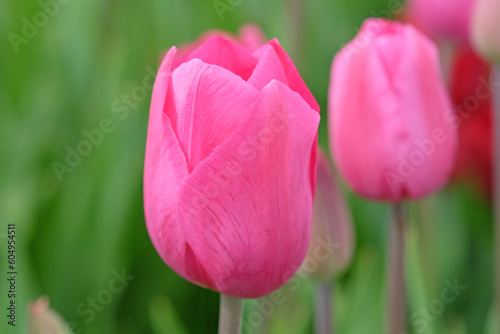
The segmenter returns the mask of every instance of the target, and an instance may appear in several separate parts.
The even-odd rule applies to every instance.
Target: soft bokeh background
[[[396,1],[364,0],[269,1],[263,0],[222,1],[233,8],[220,19],[210,0],[108,0],[65,1],[54,16],[15,52],[7,37],[10,31],[21,35],[24,16],[30,21],[41,8],[39,3],[31,1],[0,0],[0,153],[0,210],[1,224],[0,271],[1,333],[27,333],[27,303],[43,294],[50,296],[52,306],[81,333],[151,333],[160,334],[215,333],[217,329],[218,294],[190,284],[178,276],[164,264],[154,250],[146,232],[142,202],[142,175],[150,94],[132,101],[126,116],[111,111],[114,101],[131,92],[157,67],[159,54],[165,49],[194,39],[207,29],[220,28],[234,33],[242,23],[253,22],[261,26],[268,38],[277,37],[296,63],[304,79],[321,106],[323,119],[320,128],[320,144],[327,148],[326,117],[326,97],[330,64],[335,52],[353,37],[365,17],[381,15]],[[414,327],[411,333],[485,333],[492,322],[491,309],[491,215],[488,197],[467,184],[452,186],[429,199],[411,205],[410,241],[408,247],[408,268],[410,315],[440,299],[446,280],[467,285],[467,289],[427,323],[427,328]],[[385,246],[389,209],[385,204],[367,202],[349,194],[357,231],[357,247],[352,267],[338,281],[334,294],[338,334],[384,333],[385,273]],[[286,333],[312,333],[312,284],[305,279],[295,292],[285,286],[286,304],[279,306],[263,328],[253,332]],[[18,305],[18,322],[15,330],[6,325],[6,223],[15,223],[17,227]],[[73,149],[85,138],[82,131],[96,129],[104,118],[110,119],[115,127],[91,153],[59,181],[52,166],[54,162],[65,163],[68,146]],[[78,315],[77,308],[106,289],[116,270],[136,277],[87,323],[88,315]],[[245,304],[245,322],[256,307],[253,300]],[[411,322],[424,318],[418,314]]]

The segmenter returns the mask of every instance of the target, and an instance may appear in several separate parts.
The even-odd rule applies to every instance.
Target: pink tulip
[[[457,148],[456,117],[440,73],[436,47],[430,40],[411,26],[380,19],[368,19],[363,25],[357,37],[352,41],[335,57],[332,67],[329,95],[329,125],[331,145],[338,168],[352,188],[360,195],[379,200],[396,201],[407,198],[414,199],[427,195],[444,185],[451,175]]]
[[[311,235],[311,240],[306,259],[303,265],[303,270],[309,273],[313,278],[320,279],[328,279],[341,273],[349,266],[353,254],[354,246],[354,234],[351,215],[349,208],[338,185],[333,174],[328,158],[320,148],[318,154],[317,183],[316,192],[314,202]],[[316,266],[309,268],[309,261],[313,262]]]
[[[240,45],[216,35],[192,52],[185,62],[174,69],[177,50],[173,47],[162,62],[154,85],[149,123],[144,178],[144,205],[148,232],[159,255],[177,273],[189,281],[233,297],[250,298],[262,296],[280,287],[294,274],[304,259],[309,241],[316,168],[316,137],[319,120],[318,106],[290,59],[275,38],[251,54]]]
[[[499,24],[500,12],[500,1],[496,0],[477,0],[477,4],[475,6],[471,27],[471,38],[476,50],[480,54],[485,58],[494,62],[500,63],[500,28]]]
[[[472,8],[475,0],[409,0],[408,14],[410,22],[414,24],[430,35],[436,38],[446,38],[461,42],[467,43],[468,39],[469,24],[471,18]]]

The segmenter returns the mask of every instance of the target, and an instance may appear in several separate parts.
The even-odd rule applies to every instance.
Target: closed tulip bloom
[[[233,42],[215,35],[193,51],[182,64],[175,68],[177,50],[174,46],[163,59],[154,85],[149,122],[144,177],[144,206],[148,232],[157,251],[167,265],[190,282],[215,290],[232,297],[251,298],[262,296],[280,287],[294,274],[304,259],[309,241],[316,170],[316,141],[320,109],[290,59],[276,40],[272,40],[253,53]]]
[[[472,8],[476,0],[410,0],[408,6],[408,17],[410,21],[425,32],[435,38],[442,38],[449,39],[464,43],[468,43],[469,29],[469,25],[471,20]]]
[[[320,279],[329,279],[341,273],[349,266],[353,254],[354,244],[354,234],[351,215],[349,208],[336,181],[327,156],[320,148],[318,151],[318,162],[316,192],[314,202],[311,235],[311,239],[307,255],[303,265],[303,270],[308,272],[313,278]],[[309,268],[308,261],[314,262],[316,264],[313,268]]]
[[[498,21],[500,17],[500,1],[496,0],[477,0],[473,13],[471,28],[471,36],[473,44],[476,49],[481,55],[487,59],[500,64],[500,27]]]
[[[334,157],[340,171],[350,186],[359,194],[368,198],[395,202],[404,199],[417,199],[442,187],[448,180],[453,168],[457,147],[456,118],[450,99],[441,77],[436,47],[430,40],[411,26],[380,19],[368,19],[363,25],[359,34],[335,57],[332,67],[329,95],[329,128]]]

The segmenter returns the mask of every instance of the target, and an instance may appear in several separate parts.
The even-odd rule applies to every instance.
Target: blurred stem
[[[328,281],[317,282],[315,289],[315,334],[332,334],[333,332],[332,321],[333,315],[332,298],[333,284]]]
[[[243,303],[243,299],[231,297],[221,294],[220,304],[219,323],[219,334],[241,334],[241,326]]]
[[[255,334],[266,334],[270,333],[270,327],[272,318],[272,314],[268,314],[270,315],[264,315],[263,317],[262,324],[252,332],[250,333]],[[274,300],[270,298],[270,295],[269,295],[262,297],[259,301],[261,306],[265,303],[270,304],[268,303],[275,304]]]
[[[494,281],[496,310],[497,314],[500,314],[500,90],[494,90],[494,99],[493,103],[494,113],[493,117],[494,119],[494,190],[494,206],[495,228],[495,239],[494,243],[495,251],[495,274]],[[497,65],[494,70],[494,81],[500,81],[500,65]],[[500,320],[500,317],[496,318]],[[499,328],[500,324],[498,324]]]
[[[443,73],[442,73],[445,83],[449,88],[451,83],[452,77],[451,79],[452,66],[454,62],[454,58],[456,51],[455,43],[449,41],[443,40],[438,43],[440,60],[441,68]]]
[[[388,303],[387,312],[388,334],[398,334],[406,332],[407,323],[406,306],[406,295],[404,271],[405,245],[405,224],[404,209],[401,203],[393,204],[393,216],[390,223],[390,230],[388,254],[388,285],[387,289],[388,293],[387,299]]]
[[[289,18],[288,23],[289,36],[291,44],[290,53],[293,60],[295,64],[299,71],[302,69],[303,61],[303,48],[304,26],[305,4],[304,0],[286,0],[288,14],[287,17]]]

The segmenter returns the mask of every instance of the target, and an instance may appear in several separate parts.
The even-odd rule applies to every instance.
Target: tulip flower
[[[343,272],[350,264],[352,257],[354,245],[354,234],[350,212],[345,200],[338,186],[329,163],[329,159],[323,151],[318,149],[318,162],[316,192],[314,202],[311,235],[311,240],[306,258],[301,269],[316,280],[315,323],[316,333],[332,333],[332,315],[331,298],[333,287],[331,279]]]
[[[469,30],[469,26],[471,19],[472,10],[475,0],[410,0],[408,6],[408,18],[410,22],[434,38],[441,38],[453,40],[462,43],[468,43]]]
[[[29,318],[29,327],[28,334],[72,334],[70,327],[59,314],[49,307],[49,299],[43,295],[36,301],[32,303],[28,306]]]
[[[373,199],[395,202],[405,199],[417,199],[437,190],[447,182],[453,169],[457,143],[455,127],[456,119],[447,90],[440,75],[437,51],[433,43],[411,26],[379,19],[368,19],[363,25],[359,35],[336,56],[332,67],[329,96],[329,125],[331,145],[339,169],[348,183],[358,194]],[[367,35],[370,39],[365,44]]]
[[[442,187],[452,174],[457,147],[457,120],[440,73],[437,48],[428,38],[411,26],[380,19],[367,19],[357,37],[351,42],[335,57],[332,67],[329,96],[329,125],[331,145],[338,168],[354,191],[365,197],[392,202],[394,217],[390,226],[388,272],[388,334],[405,332],[407,325],[404,268],[405,214],[400,201],[407,199],[418,199]]]
[[[458,181],[465,180],[475,181],[483,194],[487,197],[491,194],[493,157],[492,152],[492,99],[494,90],[489,80],[491,72],[490,65],[483,60],[470,48],[465,48],[457,52],[453,63],[450,89],[451,97],[457,111],[459,144],[457,158],[454,175],[454,179]]]
[[[500,32],[498,20],[500,17],[500,1],[496,0],[477,0],[472,16],[471,33],[471,37],[473,44],[476,49],[484,58],[496,63],[500,63]]]
[[[161,65],[154,85],[149,122],[144,175],[144,205],[147,228],[153,244],[165,263],[188,281],[218,291],[223,295],[239,298],[256,298],[267,294],[279,288],[296,272],[305,257],[309,240],[316,172],[317,129],[319,121],[319,107],[290,59],[275,38],[252,53],[239,45],[220,36],[213,36],[193,51],[183,63],[175,68],[177,50],[174,46],[166,55]],[[230,309],[233,305],[230,299],[222,299]]]

